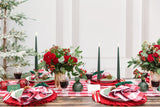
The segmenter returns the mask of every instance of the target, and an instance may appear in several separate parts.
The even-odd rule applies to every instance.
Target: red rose
[[[51,61],[53,61],[54,64],[57,64],[58,62],[58,58],[55,57],[57,56],[53,53],[51,53],[50,51],[46,53],[45,52],[43,60],[47,63],[45,64],[51,65]]]
[[[54,58],[56,59],[52,60],[55,66],[58,62],[59,64],[58,58]]]
[[[141,59],[144,61],[146,61],[146,58],[143,56],[141,56]]]
[[[153,56],[151,55],[153,54],[149,54],[147,59],[149,62],[153,62],[154,60]]]
[[[64,56],[64,60],[65,58],[64,62],[68,62],[68,59],[72,56],[70,55],[68,56]]]
[[[159,56],[158,53],[153,53],[153,56],[157,58]]]
[[[140,50],[142,51],[139,51],[139,55],[141,56],[141,53],[144,51]]]
[[[160,51],[160,45],[153,45],[154,47],[159,49]]]
[[[76,57],[72,57],[71,59],[73,59],[73,63],[77,63],[77,61],[78,61]]]

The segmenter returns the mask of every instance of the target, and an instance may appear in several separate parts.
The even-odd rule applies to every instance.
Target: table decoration
[[[17,85],[8,85],[7,88],[8,93],[9,92],[14,91],[18,89],[20,89],[20,84],[15,84]]]
[[[39,69],[38,72],[38,76],[39,80],[38,78],[39,83],[45,82],[46,83],[52,85],[50,84],[54,84],[54,77],[50,75],[52,74],[49,72],[43,70],[45,69]],[[35,81],[36,82],[35,78],[36,76],[35,77],[36,73],[34,71],[30,71],[31,74],[32,75],[25,78],[30,82],[30,85],[34,85]]]
[[[153,82],[151,83],[159,84],[160,80],[160,39],[158,39],[157,43],[151,43],[153,44],[146,42],[148,41],[144,41],[142,45],[142,49],[137,56],[139,58],[132,58],[131,61],[128,62],[128,67],[132,66],[133,65],[135,66],[132,68],[140,67],[141,69],[149,72],[150,70],[150,83]],[[155,84],[152,84],[152,88],[153,86]],[[159,85],[155,86],[158,87],[158,86]]]
[[[28,83],[27,79],[21,79],[16,83],[21,85],[20,86],[21,88],[25,88],[24,87],[29,85],[29,81]]]
[[[96,94],[93,93],[92,95],[92,99],[97,102],[103,104],[113,106],[136,106],[144,104],[146,101],[147,103],[147,97],[145,96],[144,95],[143,99],[137,102],[131,101],[123,101],[125,102],[121,101],[115,101],[111,99],[106,98],[99,94],[101,92],[99,90],[95,92]]]
[[[6,90],[9,83],[7,82],[9,81],[0,81],[0,89],[2,90]]]
[[[80,81],[80,79],[84,78],[85,79],[88,77],[86,75],[87,71],[86,70],[81,68],[80,70],[82,71],[78,77],[75,77],[75,82],[72,87],[73,91],[77,92],[81,92],[83,89],[83,85]]]
[[[138,86],[133,84],[129,84],[126,82],[122,82],[115,85],[117,86],[113,88],[111,87],[107,88],[96,91],[96,95],[92,95],[93,100],[99,102],[103,104],[118,106],[124,106],[139,105],[145,103],[147,100],[145,95],[143,95],[145,94],[139,91],[140,86],[139,88]]]
[[[117,80],[120,81],[120,65],[119,52],[119,45],[118,43],[117,52]]]
[[[28,66],[30,65],[28,56],[33,56],[34,53],[32,49],[27,48],[25,41],[27,37],[27,36],[23,29],[22,31],[22,27],[24,24],[24,20],[31,19],[22,12],[16,12],[15,9],[28,0],[1,0],[0,3],[0,26],[1,30],[0,37],[0,45],[1,43],[0,50],[0,65],[3,69],[4,72],[2,74],[4,79],[11,78],[9,77],[13,75],[9,75],[12,74],[13,70],[14,67],[19,66],[21,67]],[[13,26],[9,24],[9,23],[13,23]],[[11,70],[11,71],[8,70],[12,69]],[[20,29],[17,29],[18,28]],[[7,72],[8,71],[10,72]]]
[[[73,91],[72,86],[73,88],[73,84],[76,82],[74,80],[70,80],[69,83],[68,87],[66,88],[66,92],[64,93],[63,94],[62,89],[59,89],[55,87],[56,86],[52,84],[48,84],[49,88],[54,90],[57,94],[57,96],[76,96],[74,97],[79,96],[92,96],[92,94],[93,93],[89,92],[88,91],[87,85],[88,85],[86,81],[84,80],[80,80],[80,82],[81,82],[83,86],[83,90],[81,92],[77,92]],[[160,96],[160,91],[159,93],[155,93],[152,88],[149,88],[149,90],[145,92],[141,92],[145,94],[145,96]],[[0,96],[6,96],[4,95],[8,94],[7,90],[4,90],[0,89]],[[113,86],[113,84],[107,86],[105,85],[107,84],[103,85],[104,84],[100,85],[100,89],[108,88]],[[10,86],[11,85],[17,84],[17,81],[13,80],[11,80],[7,82],[10,82]],[[134,81],[133,78],[132,80]],[[99,85],[98,83],[97,85]],[[138,83],[137,84],[138,86]]]
[[[83,86],[81,82],[78,80],[73,84],[72,90],[73,88],[73,91],[77,92],[81,92],[83,90]]]
[[[83,52],[79,50],[79,47],[75,48],[61,48],[58,46],[53,46],[50,50],[46,51],[43,57],[43,59],[39,65],[40,68],[44,67],[46,71],[51,71],[52,75],[54,72],[55,78],[55,84],[56,88],[61,88],[60,85],[60,79],[61,79],[65,78],[66,74],[70,79],[71,75],[76,76],[78,77],[83,71],[78,67],[84,64],[81,60],[82,58],[83,57],[79,55]],[[82,78],[85,78],[85,75],[83,75]]]
[[[39,87],[31,88],[29,87],[25,89],[24,87],[24,89],[22,88],[11,93],[11,97],[10,97],[6,100],[4,102],[9,105],[16,106],[24,106],[22,105],[29,106],[35,106],[44,104],[52,101],[56,99],[57,95],[53,90],[45,88],[46,87],[40,86]],[[3,97],[5,98],[8,94],[7,94]],[[29,93],[33,93],[34,94],[29,94]]]
[[[118,81],[116,77],[112,76],[111,74],[107,72],[104,72],[100,75],[103,75],[101,77],[100,84],[97,80],[97,75],[94,75],[91,80],[91,84],[99,84],[105,86],[103,85],[110,86],[117,84],[119,82],[126,81],[124,79],[120,79],[120,81]]]

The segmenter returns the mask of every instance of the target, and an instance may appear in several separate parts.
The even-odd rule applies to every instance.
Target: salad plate
[[[50,77],[45,80],[41,79],[39,79],[39,82],[50,82],[54,81],[54,77]],[[33,80],[32,81],[31,76],[29,76],[25,78],[30,82],[35,82],[35,80]]]

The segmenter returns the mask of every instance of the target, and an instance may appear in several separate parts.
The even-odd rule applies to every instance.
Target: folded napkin
[[[140,92],[139,89],[141,87],[136,86],[138,85],[128,84],[123,84],[125,85],[121,85],[114,89],[109,93],[109,96],[115,98],[120,98],[124,101],[128,101],[131,100],[136,102],[142,100],[144,96],[144,93]]]
[[[51,91],[53,91],[52,95],[44,99],[40,100],[34,101],[24,106],[34,106],[32,107],[44,104],[49,102],[53,102],[56,98],[57,96],[57,92],[56,94],[54,90]],[[22,104],[18,101],[11,97],[8,98],[8,99],[3,102],[5,103],[12,106],[23,106],[23,104]],[[7,96],[9,95],[7,94],[6,94],[3,99]]]
[[[22,94],[22,95],[17,98],[16,98],[18,102],[22,104],[22,105],[26,105],[32,102],[43,99],[43,98],[47,97],[48,94],[51,94],[51,92],[49,92],[47,88],[43,86],[38,86],[40,87],[32,87],[31,89],[31,87],[27,89],[24,90]]]
[[[127,101],[119,101],[121,102],[113,100],[112,100],[104,97],[100,95],[99,91],[101,90],[96,91],[96,92],[92,94],[92,99],[97,102],[103,104],[114,106],[136,106],[144,104],[146,101],[147,103],[147,98],[145,95],[142,100],[135,102],[131,100]]]

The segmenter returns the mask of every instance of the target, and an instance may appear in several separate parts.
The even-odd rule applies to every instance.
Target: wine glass
[[[157,88],[158,88],[160,83],[158,82],[160,81],[155,81],[151,80],[151,83],[154,93],[157,93]]]
[[[19,79],[17,80],[21,79],[22,72],[20,72],[20,66],[16,66],[16,69],[14,73],[15,79]]]
[[[65,78],[60,80],[60,85],[62,89],[62,93],[66,93],[66,89],[69,84],[69,79],[70,78],[66,77]]]
[[[91,81],[93,74],[92,72],[88,72],[90,73],[86,73],[86,76],[88,80],[88,84],[92,83],[91,82]]]

